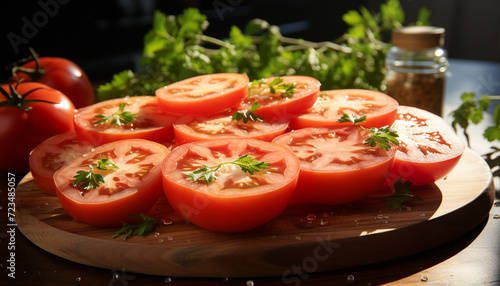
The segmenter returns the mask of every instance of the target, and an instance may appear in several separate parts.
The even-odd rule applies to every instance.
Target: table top
[[[330,285],[347,284],[351,285],[412,284],[424,283],[434,285],[500,285],[500,219],[496,218],[500,215],[500,206],[494,206],[490,212],[489,217],[467,233],[442,246],[408,257],[376,264],[341,270],[318,273],[301,273],[297,277],[237,278],[218,278],[202,279],[156,276],[131,273],[124,269],[109,270],[91,267],[72,262],[44,251],[23,236],[17,228],[8,225],[8,178],[14,178],[17,184],[25,174],[9,174],[0,171],[0,285],[25,285],[29,281],[38,285],[155,285],[159,284],[188,285]],[[459,105],[461,93],[474,91],[478,94],[500,94],[500,63],[495,63],[461,60],[451,60],[445,98],[443,117],[450,122],[449,112]],[[498,143],[492,144],[482,139],[483,128],[492,121],[492,106],[482,124],[469,130],[472,138],[472,149],[481,155],[489,151],[492,145],[500,147]],[[8,277],[10,261],[15,261],[15,279]]]

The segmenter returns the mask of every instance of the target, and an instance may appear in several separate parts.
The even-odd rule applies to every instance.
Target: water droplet
[[[168,236],[167,239],[167,240],[172,241],[173,239],[173,237],[172,236]]]
[[[388,221],[386,220],[385,219],[384,224],[388,224]]]
[[[47,206],[50,204],[47,202],[45,202],[44,205]]]
[[[312,213],[311,213],[307,215],[306,218],[307,221],[312,221],[316,219],[316,215]]]
[[[270,237],[274,239],[278,237],[276,235],[272,235],[272,236]]]
[[[74,280],[77,282],[81,282],[82,280],[82,278],[80,277],[78,277]]]
[[[158,239],[157,242],[162,243],[164,242],[164,239]]]
[[[384,217],[384,215],[382,214],[380,214],[376,217],[379,219],[383,219]]]
[[[411,211],[411,207],[410,206],[406,206],[405,209],[407,211]]]
[[[421,217],[425,217],[427,215],[425,214],[420,214]]]
[[[169,225],[173,224],[173,221],[171,219],[167,218],[165,219],[163,219],[162,222],[164,225]]]
[[[347,281],[351,282],[354,281],[355,278],[354,275],[348,275],[347,277]]]
[[[295,239],[297,240],[301,240],[301,237],[300,236],[296,236]]]
[[[500,207],[500,199],[495,199],[494,204],[495,207]]]
[[[159,232],[155,232],[154,235],[156,237],[157,237],[161,234]]]
[[[223,280],[223,282],[228,282],[229,280],[229,278],[228,277],[224,277]]]
[[[383,217],[387,219],[391,217],[389,215],[385,215],[385,216]]]
[[[426,276],[422,276],[421,279],[422,282],[426,282],[430,279]]]
[[[171,283],[172,282],[172,278],[168,277],[166,277],[164,281],[166,283]]]
[[[252,280],[248,280],[246,283],[246,286],[254,286],[255,284]]]
[[[496,214],[492,217],[495,219],[500,219],[500,214]]]
[[[112,278],[115,280],[119,279],[119,275],[118,274],[114,274]]]
[[[321,219],[320,221],[320,225],[325,226],[323,225],[328,225],[329,221],[326,219]]]

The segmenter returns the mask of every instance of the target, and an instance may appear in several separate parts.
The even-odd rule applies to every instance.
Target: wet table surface
[[[102,269],[78,264],[56,256],[41,249],[23,236],[17,228],[8,226],[8,202],[7,192],[9,175],[5,172],[0,172],[0,285],[221,285],[379,285],[383,284],[406,285],[419,284],[424,285],[500,285],[500,218],[500,206],[493,206],[487,219],[465,234],[442,246],[410,256],[381,263],[336,271],[317,273],[300,273],[294,280],[287,277],[247,278],[213,278],[207,279],[157,276],[130,273],[125,269]],[[464,92],[475,92],[479,94],[500,94],[500,63],[494,63],[460,60],[452,60],[449,71],[443,117],[450,122],[449,113],[460,104],[460,95]],[[500,147],[498,143],[492,144],[482,138],[482,132],[492,120],[493,108],[499,102],[493,102],[483,124],[471,128],[471,148],[481,155],[490,151],[491,146]],[[11,254],[15,253],[15,278],[8,277]],[[17,184],[25,174],[14,174]]]

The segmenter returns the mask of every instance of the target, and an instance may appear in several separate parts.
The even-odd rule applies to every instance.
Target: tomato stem
[[[45,74],[45,70],[43,66],[40,66],[39,60],[39,56],[38,55],[32,47],[29,47],[30,53],[31,55],[28,57],[16,62],[12,64],[12,74],[18,83],[20,81],[17,77],[17,73],[21,72],[26,74],[30,76],[32,80],[36,82],[40,80]],[[23,67],[22,64],[35,60],[35,69]]]

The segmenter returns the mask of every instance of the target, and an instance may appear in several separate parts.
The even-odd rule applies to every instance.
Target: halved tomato
[[[230,138],[249,138],[258,139],[271,142],[270,141],[287,130],[289,121],[287,120],[270,120],[256,121],[248,120],[247,124],[240,120],[232,120],[233,111],[228,110],[212,116],[202,117],[184,117],[174,124],[174,135],[177,143],[182,144],[195,141]]]
[[[282,212],[287,205],[294,191],[297,182],[299,171],[299,162],[296,156],[286,147],[268,142],[252,139],[221,139],[215,140],[194,142],[181,145],[172,151],[166,159],[162,167],[164,191],[167,199],[173,208],[187,220],[194,224],[209,230],[221,232],[241,232],[249,230],[264,224],[272,219]],[[252,175],[231,164],[223,165],[215,174],[217,178],[208,184],[204,180],[200,181],[189,180],[185,172],[192,172],[204,166],[212,167],[225,162],[233,161],[244,155],[250,155],[259,161],[272,164],[262,172],[256,172]]]
[[[94,145],[87,141],[79,140],[76,133],[71,132],[56,135],[44,141],[31,151],[29,159],[30,169],[31,173],[36,184],[41,190],[54,195],[56,194],[55,190],[53,177],[54,173],[64,165],[85,153],[91,151]]]
[[[404,106],[398,106],[398,116],[392,127],[392,128],[398,131],[400,144],[398,148],[394,165],[391,171],[390,181],[396,180],[401,177],[412,182],[415,186],[433,183],[438,180],[444,177],[456,167],[465,149],[465,145],[449,125],[444,119],[432,113],[419,108]]]
[[[173,129],[172,125],[176,119],[174,116],[165,114],[158,106],[158,99],[153,96],[136,96],[103,101],[90,106],[79,109],[74,119],[76,133],[81,137],[91,142],[96,145],[99,145],[119,140],[139,138],[159,142],[169,140],[173,134]],[[122,114],[127,112],[135,115],[131,123],[121,120],[121,124],[112,123],[113,118],[120,115],[120,104],[125,104]],[[101,124],[97,124],[99,121],[105,119],[99,116],[109,117],[110,120]]]
[[[130,139],[104,144],[66,164],[54,174],[54,178],[57,196],[62,206],[68,214],[77,220],[94,225],[107,227],[120,225],[124,222],[130,221],[128,216],[132,214],[138,215],[145,213],[152,207],[162,194],[161,164],[169,152],[166,147],[158,143],[141,139]],[[89,172],[92,166],[97,166],[99,160],[110,159],[118,168],[110,167],[105,170],[93,168],[95,173],[103,177],[104,183],[99,183],[96,189],[85,189],[83,183],[76,186],[72,185],[79,171]]]
[[[300,173],[294,199],[296,201],[305,201],[322,204],[341,204],[353,202],[363,198],[379,189],[386,179],[393,164],[396,148],[392,148],[388,151],[366,145],[363,143],[369,136],[369,132],[355,126],[347,127],[313,128],[305,128],[286,133],[275,138],[272,142],[286,146],[296,154],[300,161]]]
[[[383,93],[375,91],[358,89],[342,89],[336,90],[322,91],[320,97],[314,106],[302,114],[290,120],[290,129],[297,129],[311,127],[320,127],[343,126],[351,123],[337,123],[344,113],[357,117],[366,116],[367,120],[359,124],[367,128],[374,127],[390,126],[395,121],[397,112],[398,102],[391,97]]]
[[[236,106],[245,98],[248,93],[248,86],[249,80],[247,76],[243,74],[229,73],[218,73],[198,76],[180,81],[161,88],[156,91],[156,95],[159,99],[160,106],[165,112],[180,115],[210,115]]]
[[[279,78],[283,81],[281,84],[286,86],[294,85],[293,92],[288,96],[276,90],[280,88],[276,88],[274,93],[271,91],[270,84],[278,78],[270,78],[264,79],[262,83],[258,84],[251,84],[248,96],[244,100],[240,105],[238,109],[243,109],[250,110],[255,101],[261,106],[253,113],[261,116],[266,119],[279,118],[289,119],[298,116],[314,105],[319,96],[321,83],[317,79],[306,76],[283,76]]]

